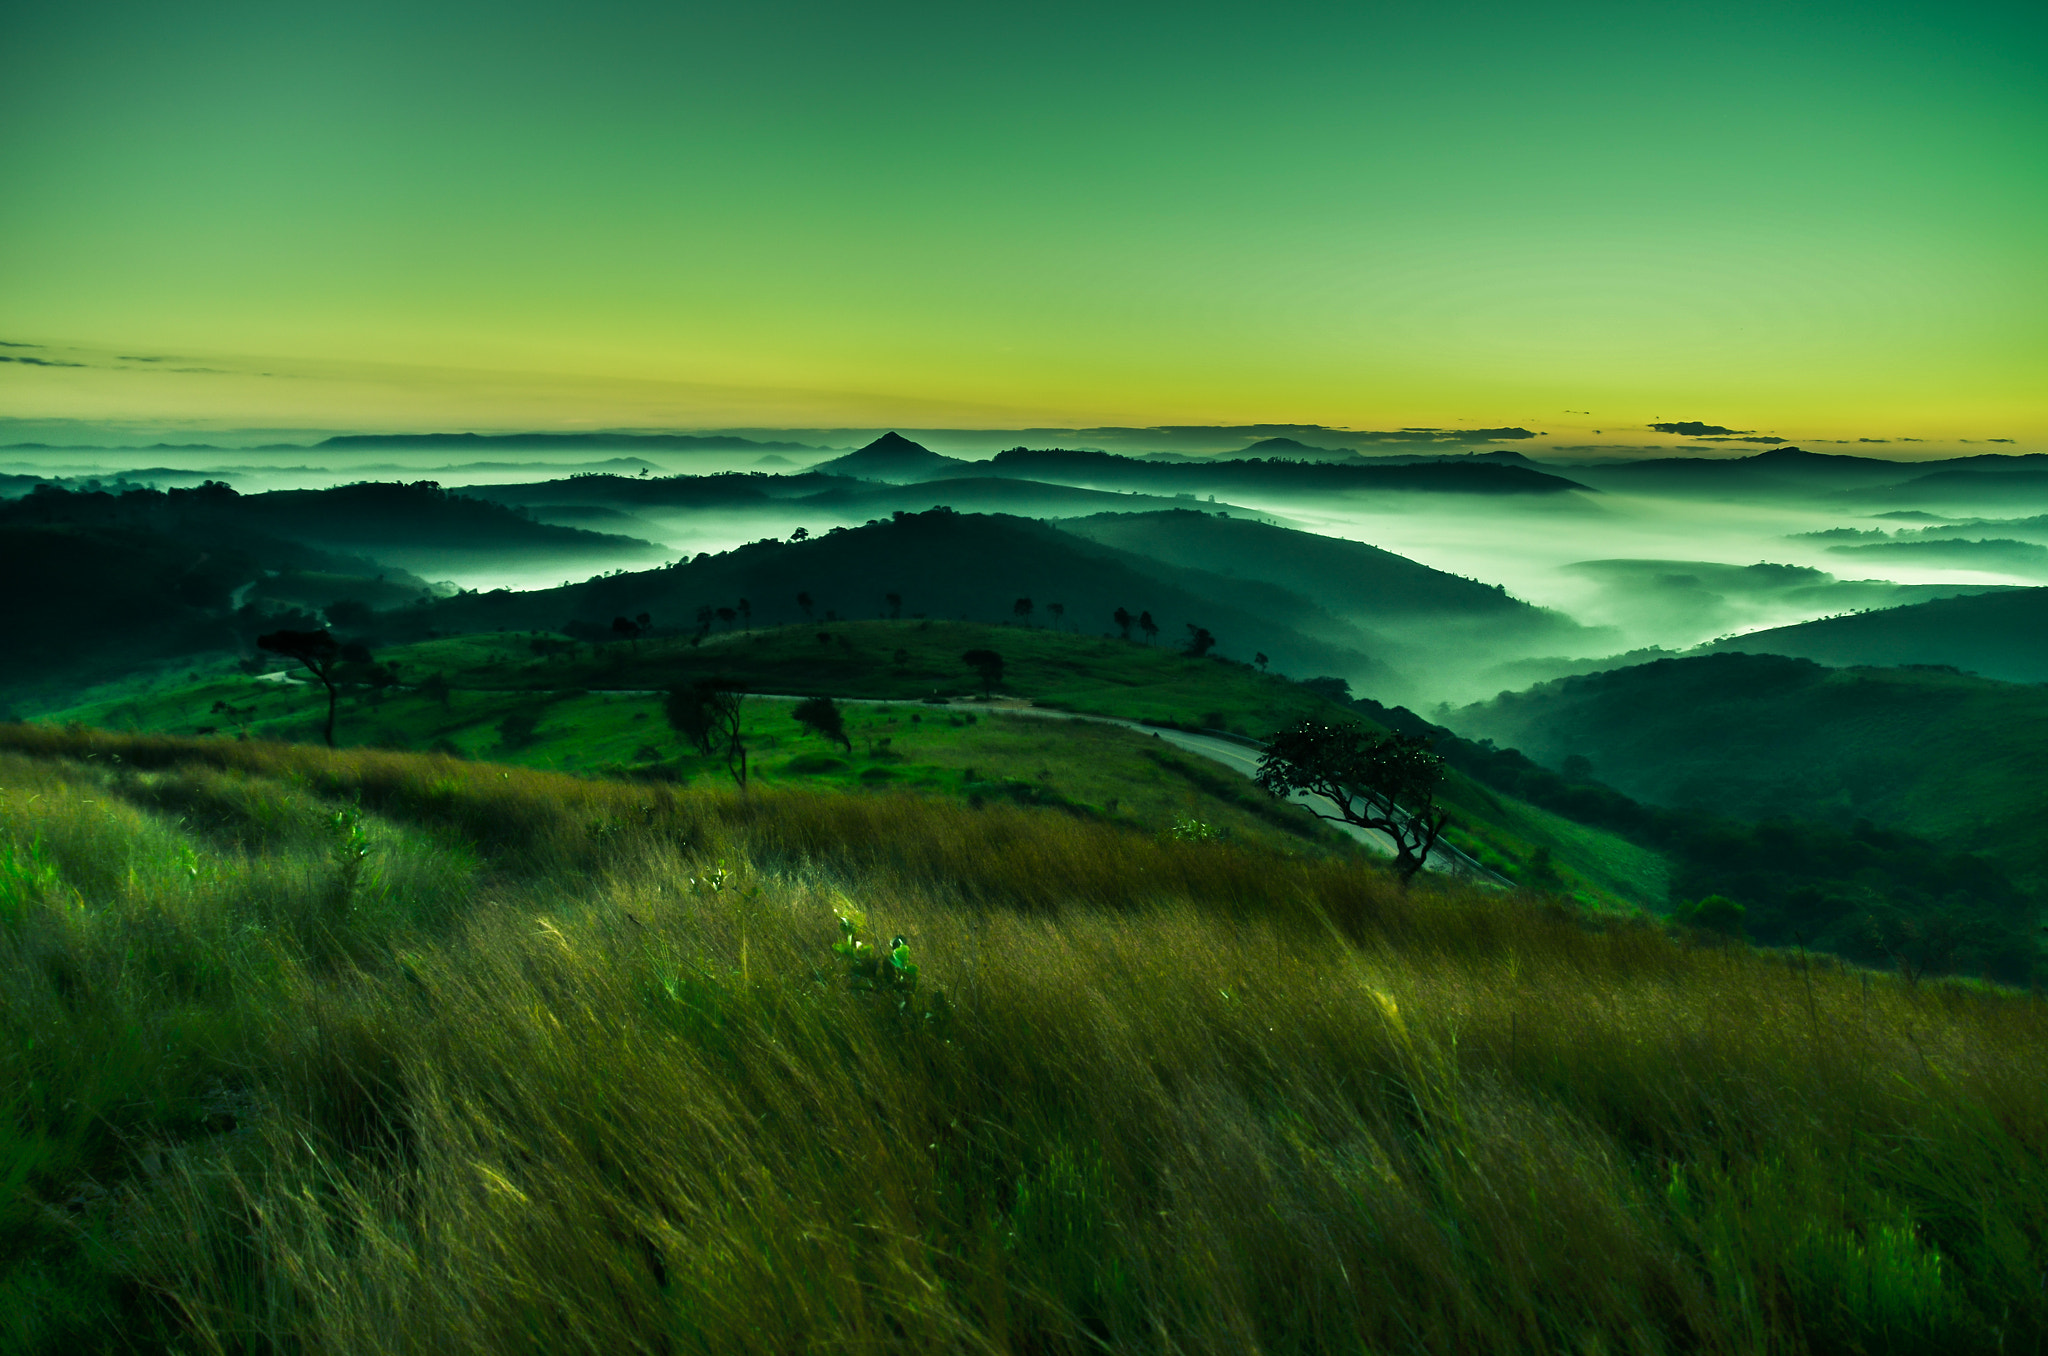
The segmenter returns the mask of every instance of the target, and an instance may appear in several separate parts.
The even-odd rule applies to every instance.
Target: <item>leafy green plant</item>
[[[924,1003],[918,1003],[919,967],[911,961],[907,941],[900,935],[893,936],[885,949],[876,946],[867,939],[867,920],[864,912],[846,905],[837,910],[842,939],[832,947],[843,963],[843,972],[852,991],[861,994],[879,994],[892,1004],[895,1013],[905,1018],[917,1018],[930,1027],[944,1027],[950,1016],[950,1001],[941,993],[932,993]]]

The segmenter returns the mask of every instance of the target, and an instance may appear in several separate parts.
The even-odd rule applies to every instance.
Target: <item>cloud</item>
[[[1697,421],[1673,421],[1675,422],[1656,423],[1646,426],[1655,431],[1689,437],[1701,437],[1721,435],[1736,435],[1751,432],[1747,430],[1738,430]]]
[[[2011,438],[1992,438],[1985,440],[1992,443],[2012,444],[2016,441]]]
[[[42,345],[4,341],[0,341],[0,347],[11,348],[42,348]]]
[[[28,356],[17,356],[0,354],[0,362],[13,363],[45,367],[80,368],[88,365],[80,363],[49,360]]]
[[[1891,439],[1883,438],[1871,438],[1866,437],[1855,440],[1859,443],[1876,444],[1886,444],[1891,442]]]
[[[1716,436],[1704,437],[1700,441],[1713,442],[1734,442],[1754,444],[1775,445],[1785,444],[1788,440],[1781,437],[1761,435],[1749,436]]]
[[[120,361],[144,363],[158,363],[167,361],[167,359],[157,356],[116,355]]]

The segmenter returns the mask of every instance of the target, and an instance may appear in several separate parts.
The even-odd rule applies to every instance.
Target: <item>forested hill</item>
[[[423,481],[409,484],[369,482],[316,490],[286,490],[244,496],[225,484],[210,482],[190,490],[67,491],[45,486],[20,499],[0,502],[0,530],[65,523],[79,528],[145,530],[208,544],[233,543],[256,536],[328,549],[370,552],[403,564],[404,555],[422,552],[515,551],[614,556],[622,552],[658,553],[650,543],[535,522],[506,506],[442,489],[437,483]]]
[[[1404,691],[1403,679],[1375,655],[1381,639],[1290,591],[1270,584],[1166,566],[1020,518],[939,509],[798,542],[766,541],[662,569],[621,574],[555,589],[465,595],[391,618],[398,633],[607,626],[614,617],[649,613],[656,627],[690,630],[701,608],[738,607],[756,624],[893,615],[1012,621],[1019,598],[1033,601],[1032,621],[1097,634],[1116,629],[1111,616],[1119,608],[1153,614],[1165,645],[1186,642],[1194,625],[1217,637],[1217,652],[1248,660],[1262,651],[1281,669],[1298,673],[1339,673],[1369,690]]]
[[[1317,600],[1336,611],[1389,617],[1441,619],[1479,617],[1501,623],[1574,629],[1569,620],[1509,596],[1503,588],[1442,571],[1372,545],[1193,510],[1183,509],[1151,513],[1105,513],[1057,521],[1061,530],[1174,566],[1273,583]]]
[[[1448,720],[1461,734],[1519,748],[1552,769],[1571,765],[1644,801],[1747,819],[1793,816],[1852,826],[1859,818],[1896,826],[2001,858],[2023,871],[2048,874],[2048,824],[2041,816],[2041,769],[2048,764],[2048,688],[1987,680],[1938,669],[1830,669],[1806,660],[1734,653],[1678,659],[1560,680],[1459,710]]]
[[[2048,587],[1969,595],[1825,619],[1746,634],[1715,644],[1716,650],[1794,656],[1834,665],[1947,665],[1988,678],[2035,683],[2048,681]]]
[[[1217,493],[1324,494],[1331,492],[1425,492],[1486,495],[1555,494],[1589,488],[1564,476],[1478,459],[1390,466],[1311,462],[1284,459],[1175,462],[1140,460],[1094,451],[1017,448],[997,454],[988,465],[993,474],[1110,489],[1136,489],[1154,493],[1199,492]]]

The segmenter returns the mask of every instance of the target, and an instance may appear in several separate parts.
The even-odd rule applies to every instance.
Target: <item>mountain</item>
[[[1993,855],[2029,872],[2048,872],[2048,823],[2040,815],[2040,769],[2048,764],[2048,690],[1929,668],[1828,668],[1808,660],[1766,654],[1717,653],[1568,678],[1457,710],[1445,722],[1466,737],[1518,748],[1547,767],[1597,778],[1642,801],[1740,819],[1813,818],[1849,826],[1866,819]],[[1928,609],[2014,600],[2010,594],[1923,606]]]
[[[892,431],[884,434],[857,451],[821,463],[812,469],[828,474],[871,480],[920,480],[942,475],[956,474],[970,463],[936,453]]]
[[[934,510],[792,543],[771,540],[660,569],[612,575],[557,589],[467,595],[416,608],[392,620],[392,635],[604,627],[615,617],[649,613],[658,627],[690,629],[700,607],[732,606],[745,597],[754,625],[800,622],[810,616],[860,618],[884,615],[886,594],[900,594],[902,615],[989,621],[1011,620],[1016,599],[1034,599],[1038,625],[1052,624],[1049,604],[1064,605],[1066,626],[1094,635],[1114,630],[1112,615],[1118,607],[1155,615],[1164,645],[1182,644],[1194,624],[1218,637],[1217,653],[1246,661],[1264,651],[1275,667],[1297,674],[1336,674],[1373,693],[1409,693],[1412,685],[1379,655],[1393,643],[1286,589],[1268,583],[1164,565],[1022,518]],[[796,600],[801,594],[814,600],[808,614]]]
[[[2048,546],[2006,538],[1974,539],[1949,537],[1932,539],[1911,539],[1830,546],[1830,553],[1852,557],[1890,559],[1932,566],[2000,572],[2037,577],[2048,575]]]
[[[366,450],[400,448],[479,451],[498,449],[546,450],[638,448],[675,451],[820,451],[804,443],[754,440],[735,436],[627,433],[559,433],[537,432],[497,434],[448,433],[351,434],[329,437],[312,446],[330,450]]]
[[[1403,666],[1415,671],[1447,663],[1498,662],[1537,647],[1576,649],[1584,630],[1570,619],[1510,597],[1504,589],[1434,569],[1407,558],[1364,543],[1193,510],[1179,509],[1162,512],[1101,514],[1055,522],[1061,530],[1181,570],[1196,570],[1275,585],[1312,600],[1332,613],[1402,644]]]
[[[802,497],[801,504],[840,510],[848,514],[864,512],[884,514],[900,510],[919,512],[943,505],[964,512],[990,512],[1037,518],[1081,514],[1113,508],[1139,511],[1177,508],[1179,500],[1193,499],[1193,495],[1163,496],[1089,489],[1040,481],[989,476],[962,476],[901,485],[854,482]],[[1243,514],[1251,511],[1226,504],[1214,510]]]
[[[1843,454],[1821,454],[1794,447],[1781,447],[1744,457],[1675,457],[1572,465],[1571,475],[1596,487],[1617,492],[1741,498],[1796,496],[1891,484],[1913,474],[1914,465],[1893,460]]]
[[[1079,450],[1017,448],[997,454],[988,465],[998,475],[1101,488],[1165,493],[1190,492],[1319,496],[1335,492],[1423,492],[1494,495],[1563,493],[1588,487],[1572,480],[1532,468],[1472,457],[1408,461],[1398,464],[1301,462],[1286,459],[1167,462]]]
[[[1273,458],[1304,461],[1349,462],[1359,460],[1359,455],[1353,449],[1312,446],[1287,437],[1273,437],[1256,442],[1238,452],[1228,455],[1228,459]]]
[[[1975,594],[1814,621],[1746,634],[1715,643],[1714,650],[1795,656],[1835,665],[1945,665],[1988,678],[2031,683],[2048,682],[2048,588],[2025,588]]]
[[[1874,506],[1933,506],[1979,512],[2048,507],[2048,471],[2036,463],[1995,470],[1983,464],[1964,469],[1945,469],[1889,484],[1844,493],[1842,501]]]

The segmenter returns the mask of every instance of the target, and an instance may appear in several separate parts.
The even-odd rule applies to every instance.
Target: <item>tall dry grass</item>
[[[2048,1218],[2048,1019],[2038,998],[1958,985],[1923,985],[1583,920],[1534,900],[1398,888],[1376,870],[1149,839],[1051,814],[871,797],[671,793],[407,755],[121,738],[12,728],[0,743],[0,1030],[7,1054],[5,1335],[27,1349],[88,1346],[106,1333],[179,1351],[2038,1351],[2048,1328],[2042,1237]],[[904,934],[920,980],[908,1001],[851,984],[834,915],[861,909],[875,938]]]

